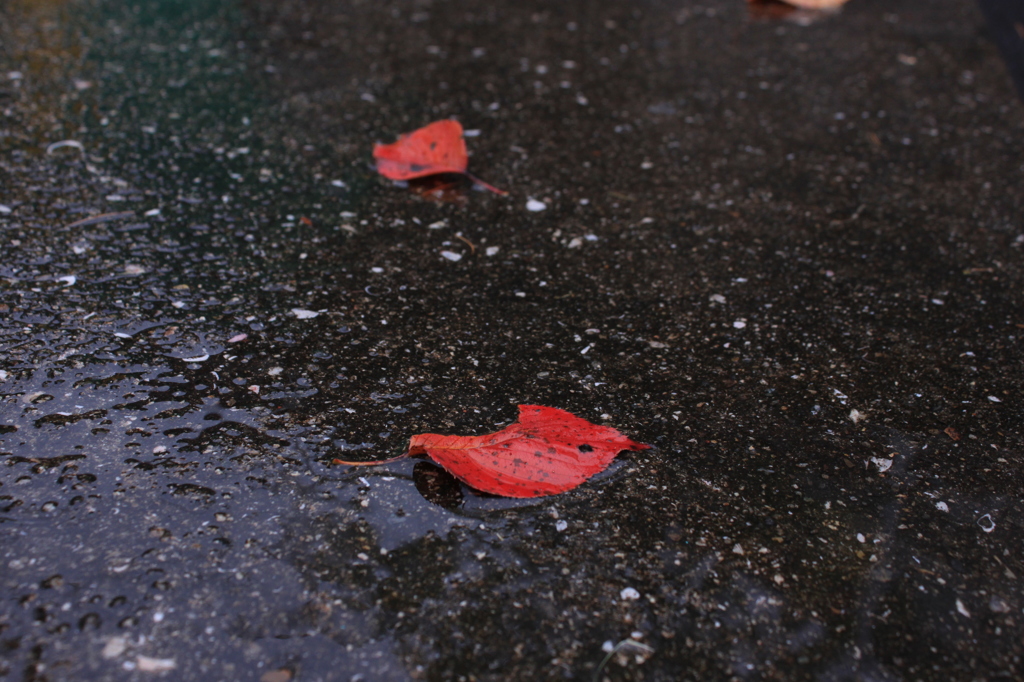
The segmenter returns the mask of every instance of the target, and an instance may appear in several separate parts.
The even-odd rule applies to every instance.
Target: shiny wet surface
[[[427,680],[470,679],[994,679],[1020,676],[1021,560],[1021,106],[976,7],[967,3],[853,2],[838,16],[752,17],[743,2],[665,3],[299,2],[111,3],[14,2],[2,11],[0,258],[0,679]],[[492,499],[461,488],[430,463],[407,461],[367,470],[330,466],[332,458],[384,458],[401,452],[415,432],[483,434],[515,420],[517,403],[548,404],[614,427],[655,450],[623,454],[609,472],[564,495],[533,500]],[[502,199],[455,178],[443,186],[395,187],[372,172],[370,146],[447,115],[469,129],[470,171],[512,193]]]

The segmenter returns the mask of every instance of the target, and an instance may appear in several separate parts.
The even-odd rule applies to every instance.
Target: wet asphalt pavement
[[[0,680],[959,680],[1017,679],[1024,675],[1022,364],[1024,111],[979,7],[963,0],[854,0],[835,16],[750,9],[740,0],[690,2],[274,1],[7,1],[0,19]],[[423,460],[362,469],[332,466],[331,459],[382,459],[401,452],[413,433],[487,434],[514,420],[520,402],[557,406],[655,447],[621,455],[610,470],[567,494],[527,501],[480,496]],[[373,172],[371,145],[448,116],[470,131],[470,171],[511,194],[487,194],[460,177],[397,186]]]

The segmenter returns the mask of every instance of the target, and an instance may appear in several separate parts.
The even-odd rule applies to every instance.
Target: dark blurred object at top
[[[1020,98],[1024,101],[1024,0],[978,0],[989,25],[990,30],[1014,81]]]

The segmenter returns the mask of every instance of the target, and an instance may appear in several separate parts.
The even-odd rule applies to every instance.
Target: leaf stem
[[[409,453],[407,452],[392,458],[384,460],[356,461],[349,461],[338,459],[333,459],[331,463],[352,466],[373,466],[387,464],[409,457]]]
[[[502,196],[508,196],[508,192],[499,189],[468,172],[464,172],[466,176],[470,178],[475,183],[493,192]]]

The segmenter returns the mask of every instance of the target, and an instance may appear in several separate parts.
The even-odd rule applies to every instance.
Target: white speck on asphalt
[[[546,210],[547,206],[544,202],[530,198],[526,204],[526,210],[533,212],[538,212]]]
[[[871,458],[871,462],[873,462],[877,467],[879,472],[883,473],[887,471],[891,468],[893,462],[889,459],[881,458]]]
[[[163,672],[172,670],[176,668],[176,663],[175,659],[159,659],[140,655],[137,658],[137,667],[140,672]]]
[[[183,361],[189,363],[199,363],[204,362],[209,359],[210,355],[208,354],[198,355],[200,356],[184,357],[180,359]]]
[[[114,637],[108,640],[101,652],[102,657],[106,659],[111,659],[120,656],[127,648],[127,643],[125,639],[121,637]]]
[[[54,142],[47,146],[46,151],[47,154],[51,154],[58,149],[66,147],[70,147],[84,152],[84,147],[82,143],[75,140],[61,140],[63,141]]]

